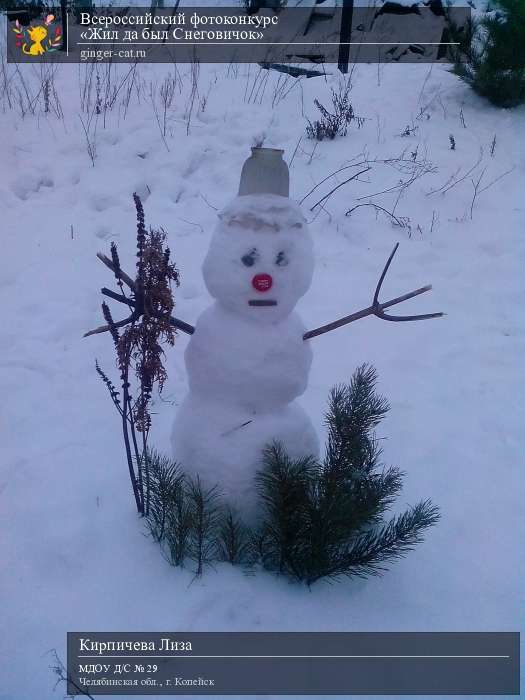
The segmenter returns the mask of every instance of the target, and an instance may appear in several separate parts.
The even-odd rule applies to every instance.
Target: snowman
[[[292,459],[320,453],[318,438],[309,418],[296,400],[306,390],[312,355],[310,344],[303,339],[306,329],[295,309],[297,303],[310,287],[314,265],[312,240],[302,211],[288,196],[288,170],[279,149],[254,148],[243,169],[238,196],[221,211],[203,266],[204,282],[214,301],[199,317],[185,353],[189,392],[178,411],[172,435],[173,454],[188,475],[198,475],[205,487],[217,485],[228,501],[250,523],[257,518],[257,494],[254,480],[261,463],[264,448],[277,440]]]
[[[172,447],[175,458],[189,475],[198,476],[205,487],[218,486],[229,503],[237,508],[247,524],[254,524],[258,517],[255,475],[261,469],[264,448],[278,441],[292,459],[319,455],[317,435],[307,415],[296,401],[305,391],[312,359],[310,339],[371,315],[387,321],[414,321],[443,317],[443,313],[394,316],[384,310],[431,290],[430,284],[384,302],[378,301],[381,287],[399,245],[395,246],[382,271],[371,304],[367,307],[307,332],[294,307],[310,287],[314,265],[312,240],[301,209],[288,198],[289,174],[280,149],[252,148],[252,155],[243,166],[238,195],[221,213],[203,265],[203,277],[214,303],[202,313],[195,327],[171,315],[169,324],[191,336],[185,355],[190,390],[178,411],[172,433]],[[155,302],[147,300],[145,288],[138,295],[137,283],[113,260],[98,252],[97,257],[132,291],[132,297],[103,288],[103,294],[134,309],[127,318],[88,331],[85,336],[107,332],[136,322]]]

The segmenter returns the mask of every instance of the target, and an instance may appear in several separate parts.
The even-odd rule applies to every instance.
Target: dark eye
[[[241,259],[242,262],[245,266],[250,267],[254,265],[258,257],[258,254],[256,249],[252,249],[249,253],[245,254]]]
[[[288,264],[289,260],[284,251],[280,251],[277,255],[275,262],[276,265],[281,266],[285,266]]]

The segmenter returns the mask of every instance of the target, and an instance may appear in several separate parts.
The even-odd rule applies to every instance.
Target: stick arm
[[[383,310],[426,292],[432,289],[432,285],[427,285],[385,302],[379,302],[379,294],[384,280],[393,258],[398,248],[399,244],[398,242],[389,257],[382,272],[376,288],[373,300],[372,305],[361,310],[322,326],[306,332],[303,336],[303,340],[308,340],[348,324],[352,322],[371,315],[374,315],[384,320],[397,322],[423,320],[442,317],[446,314],[441,312],[426,314],[402,316],[398,316],[387,314]]]
[[[128,306],[132,311],[131,315],[121,321],[114,324],[117,328],[122,327],[131,322],[138,320],[143,313],[137,306],[137,301],[115,292],[105,287],[101,289],[102,294],[112,299]],[[97,253],[98,259],[115,274],[117,274],[122,281],[133,292],[137,291],[135,283],[130,276],[120,269],[117,270],[112,260],[101,252]],[[195,327],[182,320],[172,316],[170,316],[170,323],[174,328],[190,335],[194,333]],[[104,325],[84,333],[84,338],[92,335],[106,332],[110,330],[109,325]]]

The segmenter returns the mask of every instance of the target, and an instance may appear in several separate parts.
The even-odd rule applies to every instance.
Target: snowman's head
[[[296,204],[286,197],[268,194],[259,194],[237,197],[219,214],[220,220],[214,233],[203,266],[204,281],[211,295],[224,307],[251,319],[271,322],[278,321],[290,314],[297,302],[310,287],[314,264],[312,241],[304,217]]]

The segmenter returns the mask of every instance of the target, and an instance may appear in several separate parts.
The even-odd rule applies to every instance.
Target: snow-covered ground
[[[61,65],[53,80],[64,117],[45,111],[41,93],[33,113],[21,114],[20,100],[42,88],[39,68],[9,66],[10,92],[0,96],[1,324],[0,385],[1,389],[2,649],[1,700],[51,700],[65,695],[49,668],[53,648],[65,662],[66,631],[460,630],[518,630],[522,620],[523,429],[524,207],[523,108],[505,112],[489,106],[441,65],[356,66],[350,98],[364,125],[351,124],[348,136],[316,144],[305,136],[306,117],[317,118],[314,97],[326,105],[340,78],[333,65],[327,77],[300,81],[250,66],[199,66],[191,120],[187,116],[192,86],[191,66],[177,66],[177,87],[163,139],[149,94],[174,67],[147,64],[138,67],[128,109],[122,107],[129,81],[122,86],[113,109],[91,121],[79,103],[87,69]],[[371,317],[313,340],[314,358],[309,388],[300,401],[323,437],[323,413],[328,390],[365,361],[374,364],[393,409],[381,427],[385,460],[407,472],[399,507],[429,496],[442,508],[442,519],[418,548],[381,578],[316,585],[311,591],[265,573],[249,577],[225,564],[191,584],[193,572],[169,567],[134,512],[116,414],[94,370],[95,356],[107,371],[114,370],[112,344],[107,336],[81,337],[86,330],[101,324],[99,287],[111,284],[111,276],[94,255],[116,240],[124,269],[132,269],[135,238],[134,190],[143,198],[148,224],[164,227],[182,276],[175,314],[191,324],[210,301],[199,272],[219,210],[236,194],[241,166],[254,143],[281,146],[290,165],[291,195],[300,200],[321,180],[352,161],[404,157],[428,164],[396,203],[398,188],[372,199],[408,224],[401,228],[367,205],[347,217],[345,211],[408,177],[382,162],[337,190],[313,212],[308,209],[358,168],[333,175],[302,202],[315,240],[316,268],[312,289],[299,303],[299,312],[311,328],[368,305],[379,273],[396,240],[402,242],[385,284],[384,299],[432,282],[434,291],[407,303],[400,313],[446,311],[445,319],[394,325]],[[181,335],[167,357],[169,377],[162,399],[156,399],[152,444],[168,451],[171,425],[187,387],[183,359],[187,338]],[[480,189],[502,176],[472,202],[474,185],[483,172]],[[123,65],[112,78],[116,86],[130,68]]]

